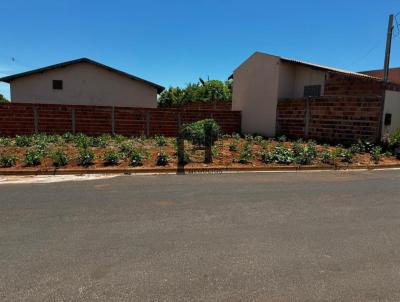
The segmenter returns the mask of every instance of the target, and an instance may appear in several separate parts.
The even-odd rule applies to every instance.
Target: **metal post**
[[[71,113],[72,133],[75,134],[76,132],[76,119],[75,108],[72,108]]]
[[[34,132],[37,133],[38,133],[38,111],[37,107],[33,107],[33,111],[34,123]]]
[[[150,112],[148,112],[150,111],[146,112],[146,136],[149,137],[150,135],[150,121],[151,115],[150,117]]]
[[[305,114],[305,125],[304,134],[305,138],[308,138],[309,134],[310,116],[311,116],[310,111],[310,103],[311,99],[310,98],[306,98]]]
[[[391,46],[393,27],[393,15],[390,15],[389,17],[389,21],[387,34],[386,49],[385,53],[384,70],[384,81],[387,82],[388,82],[389,74],[390,54],[391,50]]]
[[[112,120],[111,118],[112,126],[112,135],[115,135],[115,108],[116,107],[112,106]]]

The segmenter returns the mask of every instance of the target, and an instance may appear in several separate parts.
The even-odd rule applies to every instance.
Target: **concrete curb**
[[[0,170],[0,176],[19,176],[42,175],[72,175],[95,174],[169,174],[173,173],[180,174],[213,174],[211,173],[217,174],[231,172],[272,172],[305,171],[320,171],[355,170],[368,170],[400,168],[400,164],[391,164],[387,165],[383,164],[381,165],[357,165],[335,166],[282,166],[260,167],[227,167],[221,166],[200,168],[200,167],[182,169],[169,167],[163,168],[116,168],[112,169],[108,168],[84,169],[86,168],[72,169],[55,169],[49,170],[27,169],[14,171]]]

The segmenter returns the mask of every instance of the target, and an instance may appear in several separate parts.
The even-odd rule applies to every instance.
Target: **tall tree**
[[[1,93],[0,96],[0,103],[8,103],[9,101],[9,100],[5,98]]]

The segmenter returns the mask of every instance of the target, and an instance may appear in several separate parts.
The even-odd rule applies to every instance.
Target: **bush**
[[[389,148],[393,150],[396,148],[400,147],[400,127],[393,132],[387,135],[384,139],[385,142]]]
[[[254,158],[254,157],[252,149],[252,145],[249,143],[245,144],[245,145],[240,153],[239,158],[233,161],[243,164],[245,164],[251,162]]]
[[[229,145],[229,151],[234,152],[236,152],[238,149],[238,144],[235,140],[235,142],[231,142]]]
[[[25,164],[28,166],[35,166],[40,165],[43,159],[43,153],[41,150],[33,149],[34,150],[30,150],[26,151],[25,156]]]
[[[56,167],[66,166],[68,163],[68,159],[66,154],[62,149],[56,150],[58,151],[53,152],[52,156],[51,156],[53,161],[53,165]]]
[[[206,137],[205,136],[205,129],[206,127],[210,129],[210,135],[209,139],[212,146],[218,138],[220,132],[220,128],[218,124],[212,119],[205,119],[190,124],[184,125],[182,129],[182,134],[185,139],[189,140],[196,146],[204,146]]]
[[[371,157],[371,159],[374,163],[378,164],[382,157],[382,147],[378,146],[377,146],[373,148],[370,153]]]
[[[33,142],[31,137],[23,135],[21,136],[17,135],[15,139],[15,143],[17,147],[31,147]]]
[[[157,136],[155,136],[154,139],[157,145],[158,146],[160,147],[168,145],[167,144],[167,142],[165,136],[161,135]]]
[[[0,154],[0,167],[6,168],[14,166],[16,163],[17,158],[16,157],[12,155]]]
[[[92,144],[91,140],[92,139],[84,134],[80,133],[76,135],[75,135],[74,139],[75,145],[79,148],[83,149],[87,149]]]
[[[93,151],[86,148],[81,148],[78,155],[77,160],[78,165],[80,165],[86,167],[92,165],[95,159],[95,155]]]
[[[7,147],[12,145],[12,140],[10,138],[4,137],[0,137],[0,146]]]
[[[114,150],[107,150],[104,154],[104,155],[103,159],[106,165],[116,165],[118,164],[120,160],[120,156],[118,152]]]
[[[169,162],[169,157],[167,153],[163,151],[162,151],[160,152],[159,152],[157,156],[156,163],[159,166],[164,166],[168,164]]]
[[[141,150],[137,149],[131,149],[129,156],[130,158],[130,165],[133,166],[142,166],[143,164],[143,160],[145,157],[144,153]]]
[[[286,148],[283,144],[279,144],[274,147],[274,149],[269,152],[263,153],[261,155],[261,161],[264,163],[271,163],[286,164],[290,164],[294,162],[295,155],[293,150]]]
[[[321,162],[325,164],[332,164],[334,159],[334,157],[330,151],[329,151],[327,147],[325,147],[325,149],[321,152],[320,156],[321,158]]]
[[[337,147],[336,147],[332,154],[332,155],[335,160],[338,158],[342,161],[340,162],[352,163],[354,154],[349,150],[344,149],[340,146],[339,146]]]

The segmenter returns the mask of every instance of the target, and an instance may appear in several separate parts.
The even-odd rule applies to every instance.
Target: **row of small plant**
[[[294,143],[290,146],[285,144],[286,140],[285,138],[278,139],[278,143],[270,148],[266,147],[274,141],[266,140],[259,136],[256,140],[247,138],[246,142],[240,151],[238,157],[232,161],[244,164],[252,162],[257,157],[262,162],[266,164],[291,164],[308,165],[312,164],[315,160],[319,159],[322,163],[334,165],[339,162],[348,163],[352,163],[356,154],[369,154],[371,159],[374,163],[378,163],[384,155],[391,156],[392,152],[384,153],[381,146],[377,146],[368,142],[361,142],[352,145],[347,149],[339,145],[332,149],[327,144],[318,149],[316,142],[312,141],[305,143],[301,140]],[[234,141],[229,145],[229,150],[233,152],[238,151],[239,139],[236,137]],[[261,151],[253,152],[253,143],[256,142],[261,147]]]
[[[103,155],[103,160],[104,164],[110,166],[119,164],[123,160],[128,160],[130,165],[135,167],[143,165],[143,161],[148,158],[148,154],[144,149],[131,148],[127,149],[126,146],[122,145],[121,150],[111,149],[106,150]],[[58,149],[50,153],[45,152],[43,149],[36,147],[26,151],[24,155],[24,162],[26,166],[37,166],[42,164],[43,160],[47,157],[51,157],[53,166],[58,167],[66,166],[72,160],[63,149]],[[78,165],[87,167],[93,164],[96,158],[94,151],[89,148],[81,148],[78,153],[75,159]],[[0,154],[0,167],[5,168],[15,166],[17,162],[17,158],[15,155],[5,154]],[[167,153],[161,150],[157,155],[156,164],[163,167],[169,163],[169,157]]]

